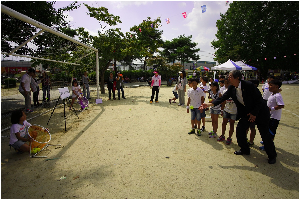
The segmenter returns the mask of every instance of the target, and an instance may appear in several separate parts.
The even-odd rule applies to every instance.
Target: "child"
[[[272,93],[268,99],[267,105],[268,105],[270,111],[271,117],[270,115],[269,127],[269,131],[273,140],[275,140],[274,139],[279,122],[281,118],[282,108],[284,108],[284,103],[282,97],[282,96],[280,93],[280,88],[282,84],[282,83],[280,80],[274,79],[269,82],[269,91],[272,92]],[[259,148],[262,150],[264,150],[264,146],[263,146]]]
[[[152,87],[152,94],[150,102],[150,104],[152,104],[154,97],[154,96],[156,93],[155,102],[158,103],[158,97],[159,91],[161,84],[161,77],[158,73],[158,71],[154,71],[153,73],[155,74],[152,78],[151,89]]]
[[[221,112],[221,104],[220,104],[216,106],[212,106],[210,109],[210,111],[212,122],[213,132],[212,130],[209,134],[211,135],[210,138],[215,137],[213,138],[217,137],[218,121],[218,117]],[[210,98],[209,102],[211,102],[219,97],[223,96],[222,95],[219,90],[219,86],[218,82],[212,82],[211,85]]]
[[[35,107],[36,107],[40,106],[38,101],[39,89],[39,85],[41,82],[41,80],[37,81],[36,77],[36,73],[35,75],[34,73],[31,79],[31,83],[30,84],[32,89],[33,95],[34,108]]]
[[[222,135],[216,140],[219,141],[224,141],[225,139],[225,135],[226,127],[229,120],[230,123],[229,136],[226,141],[226,145],[230,145],[232,141],[232,137],[234,130],[234,124],[236,119],[237,113],[237,109],[236,105],[232,99],[231,96],[229,99],[225,101],[225,105],[221,107],[224,107],[223,112],[222,132]],[[227,77],[224,81],[224,83],[225,91],[224,89],[222,95],[227,91],[229,84],[228,78]]]
[[[178,99],[178,92],[177,94],[178,88],[176,83],[175,86],[172,91],[174,95],[174,98],[170,99],[169,100],[170,105],[172,103],[170,102],[174,103],[176,103],[176,99]],[[173,102],[171,101],[173,100]]]
[[[29,136],[27,131],[29,126],[31,126],[31,124],[26,121],[26,117],[25,113],[21,110],[16,110],[18,111],[14,111],[11,116],[11,121],[12,125],[10,129],[10,138],[9,145],[13,147],[15,149],[22,152],[30,152],[30,145],[29,145],[25,142],[31,142],[32,140]]]
[[[220,90],[221,94],[225,93],[223,92],[225,89],[225,87],[224,80],[220,80],[219,83]]]
[[[70,106],[70,110],[71,110],[73,105],[75,101],[75,99],[79,98],[80,94],[82,98],[82,94],[80,85],[78,85],[78,83],[76,79],[74,79],[72,83],[72,101]]]
[[[270,95],[272,94],[269,90],[269,84],[268,84],[272,79],[273,81],[275,77],[271,75],[270,75],[265,83],[262,87],[263,95],[263,99],[267,102]]]
[[[206,77],[201,77],[200,80],[202,84],[200,87],[203,91],[204,93],[204,98],[206,98],[206,93],[208,93],[208,85],[207,87],[208,78]],[[201,129],[202,132],[204,132],[205,128],[205,120],[206,114],[204,109],[204,112],[201,113],[201,118],[203,125]]]
[[[201,134],[200,126],[201,124],[201,112],[205,112],[202,110],[200,112],[199,108],[204,101],[204,92],[198,87],[197,86],[199,81],[197,80],[199,79],[191,79],[192,88],[189,89],[187,95],[188,93],[187,112],[188,113],[189,113],[189,109],[191,109],[191,123],[192,127],[191,131],[187,134],[194,134],[195,132],[195,124],[199,125],[198,126],[197,135],[200,136]]]

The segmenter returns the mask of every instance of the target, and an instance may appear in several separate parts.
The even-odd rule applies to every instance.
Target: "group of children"
[[[187,113],[191,112],[191,129],[187,134],[197,134],[199,137],[205,130],[205,119],[206,115],[204,110],[199,109],[200,105],[203,104],[206,98],[206,94],[208,94],[209,103],[211,102],[224,94],[227,90],[230,83],[228,79],[223,76],[221,76],[218,82],[214,81],[208,83],[208,77],[200,77],[200,80],[194,74],[192,78],[188,79],[188,85],[191,87],[187,91],[188,100],[186,110],[187,108]],[[228,121],[230,125],[229,130],[229,135],[226,140],[226,144],[229,145],[232,143],[232,137],[234,130],[234,125],[237,118],[237,108],[233,100],[230,98],[219,105],[211,107],[210,111],[212,123],[212,131],[209,132],[210,138],[217,138],[218,122],[220,113],[223,117],[221,134],[216,141],[225,141],[225,134]],[[282,108],[284,108],[284,103],[281,94],[280,95],[281,89],[280,88],[282,84],[281,81],[276,79],[271,75],[263,86],[263,96],[270,110],[270,124],[269,122],[270,133],[274,139],[281,116]],[[255,145],[253,141],[256,133],[255,126],[255,121],[250,126],[250,140],[247,141],[249,146]],[[178,87],[176,84],[172,91],[174,95],[174,99],[169,99],[169,103],[176,103],[176,99],[178,99],[178,95],[177,93]],[[258,87],[259,83],[257,80],[250,81]],[[263,145],[259,149],[264,150]],[[200,126],[202,121],[202,127]],[[200,85],[198,87],[199,81]]]

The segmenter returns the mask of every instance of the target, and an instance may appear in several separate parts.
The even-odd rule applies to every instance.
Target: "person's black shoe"
[[[120,100],[120,98],[117,99]]]
[[[276,162],[276,158],[272,158],[274,159],[269,159],[268,162],[270,164],[275,164]]]
[[[241,151],[235,151],[234,154],[237,155],[250,155],[250,153],[245,153]]]
[[[123,97],[121,98],[125,99],[127,98]]]

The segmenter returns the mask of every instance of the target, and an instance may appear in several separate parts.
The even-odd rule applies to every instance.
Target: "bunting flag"
[[[171,23],[170,22],[169,18],[165,19],[167,24]]]
[[[139,30],[141,32],[142,32],[140,27]]]
[[[206,12],[206,5],[202,5],[204,6],[201,6],[202,9],[202,13]]]
[[[226,1],[226,7],[229,3],[229,1]]]
[[[183,13],[182,14],[185,19],[187,16],[186,12],[185,12]]]
[[[151,28],[153,28],[153,24],[151,24]]]

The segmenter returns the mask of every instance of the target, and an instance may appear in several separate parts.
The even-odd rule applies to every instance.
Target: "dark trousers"
[[[272,118],[271,117],[269,124],[269,131],[273,140],[274,140],[275,134],[276,136],[276,131],[279,124],[279,120]]]
[[[151,101],[153,101],[153,99],[156,92],[156,96],[155,101],[159,101],[158,100],[159,86],[153,86],[152,91]]]
[[[268,117],[264,117],[262,121],[260,118],[255,120],[258,129],[260,133],[262,139],[264,143],[264,147],[269,159],[274,159],[277,155],[273,141],[273,140],[269,131],[269,119]],[[247,143],[247,130],[250,126],[250,122],[248,121],[248,117],[245,116],[240,119],[237,125],[236,130],[236,134],[238,145],[239,145],[241,149],[240,150],[245,153],[250,153],[250,149]]]
[[[34,106],[39,105],[38,99],[39,91],[38,89],[36,92],[33,92],[33,98]]]
[[[113,97],[115,100],[115,91],[113,91],[113,88],[108,88],[109,94],[109,99],[111,99],[111,93],[113,93]]]
[[[45,103],[46,99],[46,92],[47,94],[47,102],[51,101],[50,100],[50,86],[45,86],[42,88],[43,92],[43,100]]]
[[[121,87],[117,89],[118,91],[118,99],[120,99],[120,89],[122,92],[122,98],[125,98],[124,93],[123,87]]]

